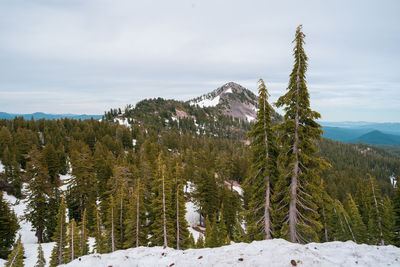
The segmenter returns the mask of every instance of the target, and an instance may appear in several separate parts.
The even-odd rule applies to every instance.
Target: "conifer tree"
[[[176,215],[176,229],[175,227],[176,235],[176,248],[181,250],[182,244],[184,248],[185,240],[186,242],[189,237],[188,225],[185,218],[186,210],[185,204],[186,202],[184,195],[183,188],[183,179],[182,174],[181,167],[178,162],[175,167],[175,187],[173,191],[175,192],[174,198],[175,198],[176,207],[175,208],[176,212],[175,217]]]
[[[394,222],[394,244],[399,247],[400,247],[400,187],[399,180],[398,180],[396,189],[395,189],[394,193],[393,202]]]
[[[116,249],[116,233],[115,229],[116,227],[116,223],[118,220],[118,215],[116,211],[117,210],[115,201],[113,195],[110,195],[109,199],[109,203],[106,220],[105,224],[106,230],[107,250],[107,252],[114,252]]]
[[[272,239],[271,196],[272,191],[271,187],[276,180],[278,175],[276,160],[277,152],[274,134],[272,130],[272,116],[274,111],[268,102],[269,95],[263,79],[259,79],[259,95],[258,99],[259,105],[259,109],[257,113],[257,118],[252,130],[248,133],[248,137],[252,140],[250,145],[253,153],[252,166],[255,172],[254,177],[247,178],[245,189],[251,198],[248,204],[248,213],[246,217],[248,226],[248,233],[254,239]]]
[[[81,256],[89,254],[88,235],[89,237],[89,235],[87,227],[87,222],[86,209],[85,209],[83,214],[82,219],[79,224],[79,240],[80,246],[79,248]]]
[[[23,245],[21,241],[21,237],[20,235],[17,241],[14,245],[14,247],[12,251],[8,256],[7,261],[5,264],[5,267],[23,267],[24,265],[24,249]]]
[[[130,190],[130,199],[128,207],[127,218],[125,222],[125,234],[126,240],[124,246],[126,248],[136,247],[147,244],[146,227],[146,210],[144,206],[144,188],[140,178],[137,177],[135,191],[132,187]]]
[[[188,249],[193,248],[197,247],[196,246],[196,242],[195,241],[192,233],[190,233],[189,236],[184,243],[184,247]]]
[[[154,195],[151,202],[151,207],[152,215],[154,219],[151,223],[151,229],[152,237],[150,241],[154,245],[168,246],[168,241],[172,244],[176,243],[175,236],[175,228],[176,222],[172,208],[173,208],[175,203],[171,201],[172,192],[171,175],[167,170],[167,167],[164,161],[162,154],[160,153],[158,157],[157,164],[157,172],[155,182]]]
[[[81,256],[80,243],[80,238],[78,228],[74,219],[71,219],[71,220],[68,225],[68,230],[66,244],[67,242],[67,246],[65,247],[64,256],[64,262],[67,263],[74,260],[76,258],[80,256]]]
[[[57,224],[55,233],[53,237],[53,241],[55,242],[55,246],[53,248],[50,262],[50,266],[56,266],[65,263],[64,258],[64,253],[67,243],[67,226],[68,228],[66,221],[66,207],[65,203],[64,198],[62,198],[57,216]]]
[[[310,109],[309,95],[306,83],[307,58],[303,47],[305,34],[302,31],[302,24],[297,29],[294,41],[295,45],[294,50],[295,63],[291,74],[287,93],[279,98],[276,104],[277,107],[284,107],[285,114],[284,121],[278,128],[281,132],[279,143],[281,150],[278,160],[281,165],[281,175],[275,190],[275,196],[281,196],[280,203],[277,207],[280,212],[279,216],[283,223],[282,233],[284,237],[288,237],[291,242],[297,242],[318,241],[318,237],[317,232],[321,229],[321,225],[318,219],[317,204],[320,200],[318,194],[319,174],[325,162],[315,156],[316,150],[313,141],[321,138],[322,130],[316,119],[320,118],[320,114]]]
[[[95,179],[93,169],[93,163],[90,149],[85,145],[80,148],[82,151],[73,150],[71,154],[72,176],[69,182],[67,196],[66,198],[69,211],[69,217],[73,218],[77,221],[81,220],[84,211],[86,208],[88,223],[90,225],[94,225],[95,221],[95,217],[94,202],[96,201],[95,192]]]
[[[14,242],[17,230],[19,229],[18,221],[16,216],[14,212],[10,207],[3,197],[3,192],[0,191],[0,248],[0,257],[5,259],[10,252],[10,250]]]
[[[382,199],[381,203],[382,209],[382,222],[383,238],[386,245],[393,244],[394,239],[395,235],[394,228],[395,230],[395,220],[393,206],[391,199],[387,195]]]
[[[368,218],[368,232],[370,235],[370,243],[376,245],[385,245],[385,239],[384,234],[385,230],[382,221],[384,211],[383,210],[384,207],[382,198],[378,187],[374,178],[369,175],[367,187],[367,207],[369,207]]]
[[[21,193],[22,185],[23,181],[19,164],[16,160],[15,154],[14,154],[10,151],[8,146],[7,145],[3,153],[2,163],[4,166],[4,172],[3,176],[7,182],[11,185],[13,189],[13,193],[16,197],[20,198],[22,194]]]
[[[366,227],[363,222],[357,206],[351,195],[352,194],[347,194],[347,213],[349,214],[349,218],[351,222],[352,227],[354,234],[355,242],[362,243],[366,242],[365,236],[367,231]]]
[[[224,207],[222,206],[220,214],[220,217],[218,225],[218,234],[219,244],[222,245],[226,245],[230,244],[230,238],[227,229],[226,225],[226,221],[223,214],[224,214]]]
[[[212,221],[211,231],[210,236],[208,240],[208,245],[206,242],[206,247],[215,248],[215,247],[219,247],[221,244],[219,237],[219,234],[218,229],[216,216],[214,214]]]
[[[34,267],[45,267],[46,265],[46,260],[44,256],[43,250],[40,242],[38,245],[38,252],[37,261]]]
[[[6,126],[2,126],[0,130],[0,161],[1,159],[4,163],[3,154],[7,146],[10,146],[11,144],[12,137],[10,132]]]
[[[212,226],[208,216],[207,215],[205,222],[206,226],[204,242],[204,247],[210,247],[211,243],[211,238]]]
[[[202,234],[201,233],[196,243],[196,246],[194,247],[198,248],[196,249],[203,248],[205,247],[204,238]]]
[[[96,219],[95,238],[95,243],[94,248],[97,254],[98,253],[103,253],[107,252],[106,245],[105,237],[104,235],[102,221],[100,211],[98,206],[96,206]]]
[[[127,213],[128,207],[127,209],[129,199],[128,198],[129,193],[128,190],[128,181],[132,178],[132,174],[126,162],[122,162],[123,160],[121,158],[119,164],[114,168],[113,175],[109,181],[109,185],[110,189],[109,193],[113,195],[115,203],[115,208],[114,212],[116,216],[116,219],[114,223],[115,239],[115,248],[119,249],[123,248],[125,241],[125,226],[124,222],[126,221]]]
[[[33,228],[36,232],[37,239],[41,244],[44,240],[45,227],[49,209],[48,204],[48,200],[50,193],[48,189],[52,187],[49,184],[50,177],[48,173],[46,168],[42,165],[42,155],[37,149],[33,149],[29,155],[29,161],[27,165],[27,176],[32,178],[28,181],[27,192],[27,207],[25,211],[25,219],[31,222]]]

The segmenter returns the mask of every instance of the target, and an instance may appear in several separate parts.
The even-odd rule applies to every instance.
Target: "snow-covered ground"
[[[185,218],[188,223],[188,229],[190,233],[192,233],[193,236],[196,242],[202,234],[202,233],[194,229],[195,228],[200,229],[199,225],[200,221],[200,215],[197,211],[198,207],[191,201],[187,201],[185,204],[186,210]],[[195,189],[193,183],[189,182],[188,182],[186,186],[184,187],[184,191],[188,193],[192,193]]]
[[[313,243],[305,245],[296,244],[280,239],[276,239],[265,241],[255,241],[249,244],[245,243],[238,243],[218,248],[191,249],[182,251],[169,248],[164,249],[161,247],[142,247],[124,250],[120,250],[109,254],[94,254],[83,257],[63,266],[73,267],[96,266],[100,267],[107,266],[119,267],[144,266],[248,266],[302,266],[364,266],[400,266],[400,248],[392,246],[387,246],[381,247],[377,246],[359,245],[351,241],[345,242]]]

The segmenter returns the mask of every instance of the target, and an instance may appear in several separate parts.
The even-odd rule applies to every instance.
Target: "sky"
[[[296,28],[301,23],[306,37],[305,49],[309,58],[307,76],[312,108],[322,115],[321,121],[355,121],[400,122],[400,54],[398,49],[400,41],[400,1],[339,0],[333,1],[270,1],[170,0],[166,1],[100,0],[2,0],[0,4],[0,111],[12,113],[31,113],[35,112],[87,114],[102,114],[107,110],[136,103],[145,98],[161,97],[187,100],[209,92],[230,81],[234,81],[257,93],[257,82],[260,77],[265,80],[273,102],[286,91],[289,75],[293,67],[292,42]]]

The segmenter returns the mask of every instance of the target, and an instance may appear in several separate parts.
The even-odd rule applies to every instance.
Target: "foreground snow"
[[[238,243],[218,248],[193,249],[182,251],[169,248],[165,249],[161,247],[142,247],[118,251],[108,254],[96,254],[85,256],[70,263],[64,266],[72,267],[73,266],[111,266],[115,267],[132,266],[247,266],[292,266],[292,260],[299,266],[400,266],[400,248],[392,246],[378,247],[379,246],[358,245],[351,241],[345,242],[313,243],[303,245],[291,243],[281,239],[275,239],[266,241],[255,241],[249,244],[245,243]]]

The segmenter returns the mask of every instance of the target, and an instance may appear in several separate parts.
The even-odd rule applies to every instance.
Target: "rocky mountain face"
[[[242,120],[246,120],[250,122],[256,118],[257,114],[257,110],[258,106],[257,97],[254,93],[242,86],[238,84],[233,82],[229,82],[209,93],[188,101],[192,105],[196,105],[200,107],[217,107],[224,115],[238,119]]]
[[[168,100],[160,98],[142,100],[134,106],[128,105],[123,111],[120,109],[113,109],[105,113],[104,120],[118,122],[121,124],[133,126],[140,125],[153,129],[158,132],[166,130],[170,132],[176,130],[181,133],[190,133],[194,134],[245,140],[245,136],[252,126],[252,122],[257,118],[258,102],[257,96],[253,92],[238,84],[233,82],[229,82],[209,93],[187,101]],[[272,119],[276,122],[282,121],[282,117],[276,112]]]

